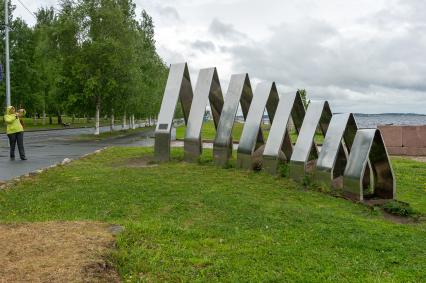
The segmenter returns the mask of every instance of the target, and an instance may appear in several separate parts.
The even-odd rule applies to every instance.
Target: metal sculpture
[[[314,141],[316,131],[318,126],[325,137],[332,114],[327,101],[319,101],[317,102],[311,102],[308,107],[300,132],[289,163],[289,173],[291,178],[300,182],[305,176],[306,172],[310,171],[311,167],[313,167],[313,161],[317,159],[318,155],[318,150]]]
[[[293,151],[293,147],[288,130],[288,124],[291,118],[295,127],[296,132],[299,134],[305,114],[305,110],[299,91],[295,94],[290,94],[282,95],[279,101],[275,115],[274,121],[271,126],[268,139],[267,140],[263,154],[263,170],[276,175],[279,163],[285,160],[288,161],[292,155]]]
[[[318,159],[316,165],[314,177],[317,182],[332,186],[333,187],[341,187],[341,183],[337,179],[343,176],[343,175],[347,161],[348,154],[351,150],[355,135],[357,131],[357,125],[353,116],[351,113],[346,113],[342,114],[336,114],[332,116]]]
[[[343,192],[346,197],[355,200],[362,201],[366,198],[376,197],[382,199],[394,199],[396,196],[396,187],[394,174],[382,136],[378,129],[361,129],[357,131],[344,173],[343,182]],[[373,191],[369,194],[365,194],[363,185],[363,181],[368,171],[368,160],[369,160],[373,175]]]
[[[154,153],[156,161],[168,161],[170,158],[170,153],[171,131],[173,124],[173,120],[178,100],[180,99],[185,123],[187,124],[193,96],[192,88],[188,68],[186,63],[182,63],[180,64],[175,64],[171,65],[167,82],[163,99],[158,117],[157,125],[155,131],[155,140]]]
[[[289,161],[289,174],[291,178],[301,181],[307,173],[313,172],[314,179],[329,186],[342,187],[345,197],[361,201],[371,197],[385,199],[395,198],[396,191],[394,175],[380,131],[376,129],[358,129],[353,114],[332,114],[327,101],[311,102],[306,112],[299,93],[279,96],[275,83],[262,83],[258,85],[253,96],[248,74],[232,75],[225,100],[223,98],[216,68],[201,69],[193,96],[187,64],[183,63],[171,66],[155,132],[155,158],[160,161],[170,160],[170,148],[171,132],[176,105],[180,99],[185,123],[187,127],[184,140],[185,160],[196,161],[202,152],[201,130],[206,106],[210,102],[214,125],[217,130],[213,145],[213,159],[216,164],[224,166],[232,155],[232,132],[237,112],[240,104],[245,123],[238,147],[237,166],[243,168],[262,168],[275,175],[280,161]],[[266,107],[271,125],[268,138],[265,142],[260,125]],[[288,129],[289,119],[293,121],[298,138],[294,147],[291,142]],[[325,137],[320,153],[314,140],[318,128]]]
[[[223,96],[216,68],[208,68],[200,70],[194,93],[194,96],[190,112],[184,140],[184,159],[187,161],[193,162],[197,161],[202,152],[202,147],[201,130],[204,119],[206,107],[209,100],[214,124],[216,130],[218,125],[223,106]]]
[[[232,75],[225,100],[217,129],[216,135],[213,146],[213,159],[215,163],[220,166],[226,165],[232,154],[232,131],[239,104],[241,104],[241,109],[245,120],[247,116],[253,96],[248,74],[239,74],[237,75]]]
[[[237,168],[251,169],[260,168],[262,151],[263,151],[264,139],[261,129],[261,124],[265,109],[266,108],[271,125],[272,124],[275,114],[279,98],[275,83],[268,83],[266,82],[258,84],[253,96],[252,105],[249,109],[240,140],[237,152]]]

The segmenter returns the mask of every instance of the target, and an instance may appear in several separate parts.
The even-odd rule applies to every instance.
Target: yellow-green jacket
[[[15,114],[11,114],[10,111],[12,107],[13,106],[9,106],[6,110],[6,114],[4,116],[4,121],[5,121],[7,125],[7,129],[6,133],[8,134],[12,134],[20,132],[24,132],[23,127],[20,122],[19,118],[17,118]]]

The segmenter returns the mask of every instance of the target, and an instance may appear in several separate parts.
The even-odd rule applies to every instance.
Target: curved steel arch
[[[357,131],[344,173],[343,182],[343,192],[346,197],[355,200],[362,201],[367,197],[377,197],[383,199],[394,199],[396,196],[396,187],[394,174],[381,133],[378,129],[361,129]],[[373,173],[373,195],[364,196],[363,183],[364,177],[368,169],[368,159]]]
[[[252,102],[249,110],[247,116],[239,143],[237,154],[237,168],[253,169],[257,166],[254,155],[256,151],[262,151],[262,147],[264,143],[264,138],[261,129],[261,124],[264,112],[266,107],[271,125],[273,122],[279,98],[275,83],[264,82],[259,84],[258,85],[254,93]],[[257,153],[259,159],[261,154]]]
[[[330,108],[327,101],[319,101],[317,102],[311,102],[308,107],[302,126],[289,163],[289,173],[291,178],[298,181],[302,180],[311,165],[312,161],[318,158],[318,150],[314,141],[316,131],[318,126],[325,137],[332,115]]]
[[[394,199],[396,193],[395,178],[380,131],[376,129],[364,129],[358,130],[352,114],[339,114],[332,116],[328,102],[312,102],[306,113],[298,91],[295,95],[287,95],[279,98],[274,83],[260,83],[253,97],[248,74],[232,75],[225,101],[224,102],[217,73],[215,68],[201,70],[195,91],[194,104],[192,89],[187,64],[183,63],[171,66],[155,132],[155,159],[162,161],[170,159],[170,144],[173,119],[178,101],[180,99],[187,130],[185,136],[185,160],[196,160],[201,153],[202,147],[200,134],[203,121],[205,108],[209,100],[212,108],[213,118],[217,131],[213,146],[214,162],[220,165],[225,165],[232,154],[232,131],[239,103],[243,113],[245,124],[238,149],[238,165],[245,168],[252,167],[255,155],[263,151],[263,161],[264,169],[276,174],[279,159],[290,159],[289,165],[290,177],[299,181],[316,163],[315,178],[330,182],[343,175],[343,192],[346,197],[357,200],[373,197],[385,199]],[[269,137],[263,148],[264,141],[260,125],[265,108],[270,116],[271,126]],[[299,136],[293,149],[287,129],[290,118],[294,123]],[[325,137],[322,150],[319,154],[314,141],[315,133],[319,127]],[[364,190],[371,176],[373,193]]]
[[[244,119],[246,119],[253,96],[249,79],[248,74],[240,74],[232,75],[230,81],[226,97],[225,98],[224,103],[217,130],[213,146],[213,159],[215,163],[220,166],[226,165],[232,153],[232,131],[239,104],[241,104],[241,108],[243,113]]]
[[[284,155],[287,162],[290,158],[293,151],[293,147],[288,130],[288,124],[291,117],[292,119],[297,133],[299,133],[302,125],[305,114],[305,110],[299,91],[294,94],[281,95],[277,108],[274,120],[271,126],[268,138],[266,142],[263,154],[263,169],[272,174],[277,174],[278,165]]]
[[[180,99],[184,118],[186,124],[188,123],[188,119],[193,97],[193,93],[188,68],[187,63],[182,63],[178,64],[172,64],[170,67],[169,74],[162,102],[155,131],[155,137],[154,156],[157,161],[166,161],[170,160],[170,153],[171,131],[176,108],[178,100]]]
[[[341,186],[336,179],[343,176],[349,152],[350,152],[358,127],[352,113],[346,113],[342,114],[336,114],[332,116],[322,147],[317,160],[314,177],[316,181],[337,187],[341,187]]]
[[[200,70],[194,93],[191,109],[189,115],[184,141],[184,157],[186,161],[194,162],[197,161],[202,152],[202,142],[201,131],[205,113],[205,109],[209,101],[210,103],[215,129],[217,129],[224,102],[221,87],[216,68],[208,68]]]

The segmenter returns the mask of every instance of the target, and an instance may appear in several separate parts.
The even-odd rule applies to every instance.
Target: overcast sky
[[[393,112],[426,114],[426,0],[420,0],[251,0],[134,0],[138,8],[138,15],[143,7],[154,19],[158,52],[167,63],[188,62],[194,86],[200,68],[217,66],[224,93],[231,74],[248,72],[254,89],[259,81],[276,81],[282,93],[293,92],[300,88],[306,88],[309,98],[316,100],[325,99],[329,101],[333,112],[353,112],[374,113]],[[39,6],[55,5],[56,0],[21,0],[30,10],[36,11]],[[34,24],[34,18],[24,10],[17,0],[11,0],[17,8],[14,16],[21,16],[30,24]]]

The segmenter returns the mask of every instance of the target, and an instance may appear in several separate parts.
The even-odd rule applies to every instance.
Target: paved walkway
[[[86,128],[82,129],[75,129],[29,132],[24,133],[24,141],[26,153],[28,161],[20,161],[17,149],[15,154],[18,158],[14,161],[9,160],[9,146],[7,137],[4,133],[0,137],[0,180],[6,181],[18,176],[26,174],[37,169],[44,168],[62,161],[66,158],[74,159],[91,152],[104,147],[113,145],[118,146],[132,146],[136,145],[143,146],[153,146],[153,140],[151,137],[153,131],[149,130],[122,137],[113,138],[100,141],[76,141],[74,138],[82,134],[89,134],[93,133],[93,128]],[[101,132],[109,131],[109,127],[102,127]],[[121,129],[119,125],[116,130]]]

